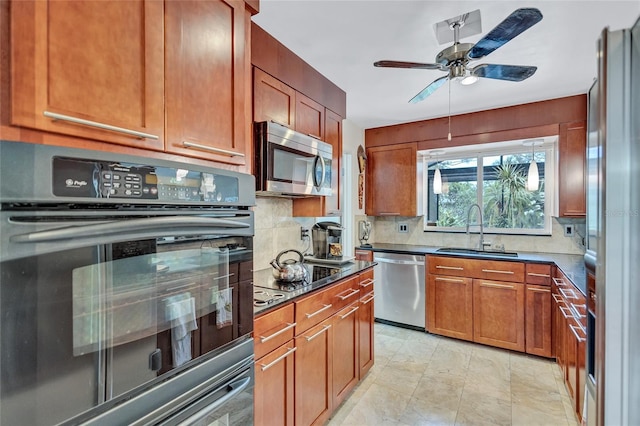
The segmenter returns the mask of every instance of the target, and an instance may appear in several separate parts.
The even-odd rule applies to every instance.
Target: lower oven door
[[[251,272],[252,268],[252,227],[228,227],[234,220],[145,212],[139,217],[131,212],[115,218],[99,212],[75,212],[66,218],[55,212],[1,211],[0,216],[1,249],[0,254],[0,424],[53,424],[67,421],[80,415],[86,420],[163,383],[170,383],[201,363],[232,348],[252,331],[253,317]]]

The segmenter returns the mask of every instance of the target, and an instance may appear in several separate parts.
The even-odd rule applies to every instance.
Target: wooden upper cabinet
[[[302,94],[303,93],[296,92],[295,117],[295,128],[298,132],[309,135],[318,139],[324,140],[325,136],[325,110],[324,106]]]
[[[567,123],[560,124],[559,139],[559,215],[562,217],[581,217],[586,215],[586,194],[585,190],[586,156],[586,121]]]
[[[294,89],[268,74],[258,68],[254,67],[253,94],[253,120],[258,122],[263,121],[273,121],[286,126],[295,130],[295,105],[296,93]]]
[[[417,146],[415,142],[401,145],[376,147],[367,149],[366,182],[366,200],[365,211],[368,216],[418,216],[416,197],[417,197]]]
[[[160,150],[164,148],[164,96],[163,3],[155,1],[100,1],[11,1],[11,124],[51,132],[149,149]]]
[[[202,1],[165,1],[166,26],[165,37],[166,109],[167,151],[179,154],[194,156],[242,166],[246,162],[247,148],[248,117],[245,113],[245,82],[249,64],[246,59],[245,32],[245,8],[243,2],[229,2],[222,0]]]

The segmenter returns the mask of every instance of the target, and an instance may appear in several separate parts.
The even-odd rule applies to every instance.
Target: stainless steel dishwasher
[[[374,252],[374,259],[377,264],[374,269],[376,278],[374,286],[376,296],[375,315],[376,320],[414,329],[425,330],[425,257],[420,255],[380,252]]]

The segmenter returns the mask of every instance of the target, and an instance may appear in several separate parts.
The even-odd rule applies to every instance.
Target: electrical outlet
[[[574,234],[574,226],[572,225],[564,225],[564,236],[568,237],[572,237]]]
[[[399,223],[398,226],[398,232],[401,233],[408,233],[408,225],[405,223]]]
[[[302,227],[301,226],[301,230],[300,239],[304,241],[305,240],[309,238],[309,229]]]

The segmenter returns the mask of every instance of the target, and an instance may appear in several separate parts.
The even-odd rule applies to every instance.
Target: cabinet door
[[[526,309],[525,316],[526,320],[525,327],[526,353],[547,357],[552,357],[551,340],[551,331],[552,327],[551,320],[551,314],[552,310],[551,301],[551,290],[549,286],[526,285],[526,292],[525,297]]]
[[[258,122],[263,121],[273,121],[295,130],[295,90],[268,74],[258,68],[254,67],[253,106],[253,120]]]
[[[331,110],[325,109],[325,134],[324,141],[332,145],[333,150],[331,171],[332,177],[332,195],[324,197],[313,197],[297,199],[293,200],[293,217],[299,217],[338,216],[341,214],[340,207],[340,170],[342,151],[342,118]]]
[[[293,339],[267,355],[256,361],[255,370],[254,413],[254,424],[259,425],[272,425],[293,426],[294,422],[294,355],[295,349]]]
[[[563,313],[563,309],[567,309],[564,304],[561,297],[554,286],[552,289],[552,297],[554,300],[554,337],[553,341],[555,349],[554,350],[556,358],[556,361],[561,369],[564,377],[566,380],[566,340],[565,335],[566,323],[565,314]]]
[[[304,134],[309,135],[318,139],[324,140],[325,134],[325,108],[320,104],[309,98],[301,93],[296,92],[295,98],[296,102],[295,107],[295,130]]]
[[[295,417],[295,426],[322,425],[328,418],[332,409],[331,395],[332,373],[331,340],[331,319],[328,319],[299,336],[295,338]]]
[[[374,293],[371,292],[361,298],[360,303],[360,308],[357,313],[358,317],[359,361],[359,378],[362,379],[372,367],[374,363]]]
[[[585,188],[586,144],[586,121],[572,123],[564,123],[560,125],[559,144],[559,213],[561,217],[582,217],[586,215]]]
[[[164,148],[164,108],[163,3],[155,1],[111,1],[107,2],[83,1],[11,1],[11,123],[20,126],[142,148],[160,150]]]
[[[480,280],[473,280],[473,338],[475,342],[517,351],[525,352],[525,289],[522,283],[499,282]]]
[[[426,323],[428,332],[465,340],[473,341],[473,291],[472,278],[429,275],[427,285],[427,306]]]
[[[400,146],[375,147],[367,149],[366,182],[366,201],[365,210],[367,215],[376,216],[417,216],[416,192],[417,162],[417,144],[404,144]]]
[[[243,2],[229,2],[222,0],[201,1],[165,1],[166,26],[165,39],[167,151],[179,154],[195,156],[222,162],[241,165],[245,163],[248,125],[245,110],[245,82],[248,63],[245,59],[245,8]]]
[[[359,339],[358,333],[359,327],[358,318],[358,314],[360,302],[357,301],[334,315],[332,323],[332,359],[336,361],[333,362],[332,381],[332,403],[335,408],[346,398],[357,383],[359,378]]]

